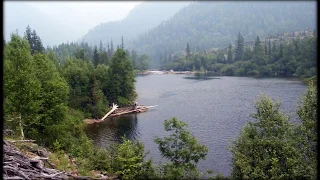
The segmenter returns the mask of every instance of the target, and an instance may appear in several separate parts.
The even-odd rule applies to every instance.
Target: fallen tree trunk
[[[118,109],[118,105],[117,104],[113,104],[113,106],[111,110],[102,118],[101,117],[101,121],[102,121],[109,115],[117,109]]]

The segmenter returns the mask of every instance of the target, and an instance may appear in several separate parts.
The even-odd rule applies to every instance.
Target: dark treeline
[[[230,44],[228,47],[209,52],[199,51],[191,51],[191,47],[193,46],[188,43],[184,54],[168,55],[161,56],[161,69],[171,70],[170,69],[183,71],[200,70],[212,71],[219,75],[238,76],[288,76],[311,77],[316,75],[317,55],[317,35],[304,36],[304,38],[299,37],[288,40],[273,38],[269,37],[264,40],[260,40],[259,35],[254,42],[247,42],[246,44],[242,35],[239,32],[235,45]]]
[[[122,43],[116,47],[114,47],[112,39],[110,40],[110,44],[108,43],[106,48],[100,40],[99,46],[89,46],[87,42],[82,41],[80,44],[72,42],[70,43],[63,43],[57,46],[49,47],[46,48],[47,53],[56,58],[56,62],[62,64],[70,59],[74,58],[81,59],[85,61],[92,61],[95,66],[99,64],[103,64],[109,66],[116,49],[119,47],[124,47],[123,37],[122,39]],[[142,71],[147,69],[150,67],[151,59],[148,55],[144,54],[140,55],[134,50],[130,51],[126,49],[125,52],[129,56],[132,63],[134,69]]]

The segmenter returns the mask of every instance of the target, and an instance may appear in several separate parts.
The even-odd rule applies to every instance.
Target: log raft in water
[[[113,117],[122,115],[126,114],[137,113],[145,112],[149,110],[150,108],[158,106],[159,105],[150,106],[138,105],[135,110],[131,107],[126,107],[120,108],[119,109],[117,105],[114,105],[112,109],[101,119],[85,119],[84,121],[89,124],[98,123],[103,122],[106,118],[107,117]],[[116,106],[116,108],[114,107]]]

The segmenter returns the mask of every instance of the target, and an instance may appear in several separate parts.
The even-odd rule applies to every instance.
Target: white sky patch
[[[45,2],[35,1],[27,3],[37,8],[44,13],[59,21],[63,21],[65,23],[72,25],[76,28],[86,27],[86,31],[87,30],[101,23],[111,21],[121,20],[126,17],[130,10],[134,8],[134,7],[142,2],[136,1],[122,1],[118,2],[114,1],[105,2],[97,1],[93,2],[71,1],[60,2],[56,1],[50,2]]]

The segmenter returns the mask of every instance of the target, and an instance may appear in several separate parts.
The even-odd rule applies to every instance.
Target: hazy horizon
[[[25,29],[28,24],[33,28],[32,26],[37,26],[36,24],[36,20],[30,20],[30,22],[17,22],[20,26],[13,25],[12,18],[19,18],[23,13],[28,14],[32,14],[23,6],[26,6],[34,8],[40,12],[45,16],[49,17],[52,21],[62,25],[68,39],[63,40],[66,41],[75,41],[79,39],[91,29],[96,26],[102,23],[113,21],[118,21],[124,19],[133,8],[137,5],[141,3],[141,1],[124,1],[118,2],[114,1],[104,2],[98,1],[94,2],[80,1],[69,1],[59,2],[55,1],[49,2],[44,2],[36,1],[30,2],[26,1],[4,1],[4,35],[5,39],[9,39],[11,33],[16,31],[16,28],[21,36],[25,30]],[[20,12],[16,14],[13,11],[10,15],[10,9],[15,8],[20,6],[24,8],[20,8],[21,11],[25,10],[27,12]],[[48,44],[44,39],[44,44],[47,45]],[[12,24],[7,24],[10,20]],[[44,32],[39,32],[40,36]],[[50,43],[51,46],[55,43]],[[38,31],[36,27],[35,30]],[[19,20],[13,19],[17,21]]]

